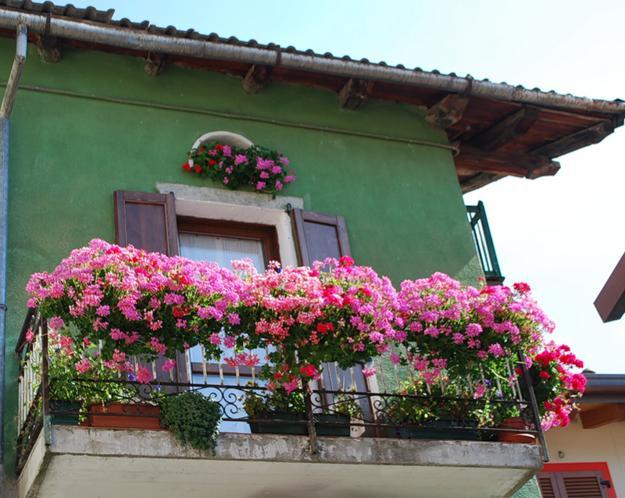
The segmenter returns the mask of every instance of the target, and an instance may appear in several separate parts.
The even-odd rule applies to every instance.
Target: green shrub
[[[218,434],[218,426],[221,419],[221,413],[219,404],[210,400],[198,392],[186,392],[173,396],[165,397],[160,401],[162,422],[165,427],[170,430],[179,441],[184,444],[200,450],[214,450],[216,445],[216,438]]]

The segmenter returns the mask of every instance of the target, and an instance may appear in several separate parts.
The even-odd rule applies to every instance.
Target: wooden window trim
[[[544,464],[543,469],[539,472],[538,477],[542,474],[571,474],[583,472],[599,472],[604,480],[610,481],[611,485],[609,488],[604,488],[608,497],[609,498],[617,498],[615,487],[607,462],[574,462],[572,463],[548,463]]]
[[[259,240],[262,245],[265,266],[271,261],[280,261],[280,252],[276,227],[272,225],[268,225],[202,218],[183,216],[178,216],[178,233],[218,236],[248,240]]]

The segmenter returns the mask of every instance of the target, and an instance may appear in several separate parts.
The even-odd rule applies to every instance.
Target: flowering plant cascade
[[[208,360],[218,359],[234,366],[256,367],[260,362],[253,349],[266,349],[270,363],[262,367],[269,388],[291,393],[320,377],[324,362],[336,362],[342,368],[366,363],[373,358],[388,354],[393,363],[409,368],[412,385],[407,391],[423,393],[438,389],[484,402],[485,411],[474,411],[483,420],[499,420],[515,414],[498,412],[491,401],[509,399],[520,389],[519,353],[524,355],[531,375],[545,428],[567,424],[575,392],[583,393],[585,378],[575,371],[584,365],[564,346],[556,346],[545,339],[554,326],[535,302],[527,284],[516,284],[512,289],[505,286],[466,287],[445,274],[437,273],[429,278],[403,282],[398,293],[388,278],[379,276],[373,269],[356,265],[350,257],[315,262],[312,267],[282,268],[275,262],[262,274],[256,272],[250,261],[233,262],[234,271],[213,264],[141,251],[130,246],[123,248],[95,238],[88,246],[75,250],[50,273],[34,273],[27,286],[30,307],[36,307],[48,321],[54,350],[59,355],[58,364],[78,377],[102,374],[102,368],[109,369],[111,378],[130,376],[142,383],[153,382],[153,371],[130,357],[150,360],[163,356],[162,371],[171,372],[176,364],[176,353],[201,344]],[[375,368],[364,368],[364,376],[375,375]]]
[[[295,176],[287,170],[289,163],[288,158],[277,151],[260,146],[254,145],[248,148],[243,148],[214,142],[209,144],[204,144],[189,152],[187,161],[182,166],[184,170],[208,177],[221,183],[232,190],[243,186],[252,186],[256,191],[274,194],[282,190],[285,186],[295,180]]]
[[[573,407],[571,403],[571,396],[584,392],[586,380],[583,374],[574,371],[583,368],[583,362],[576,357],[567,345],[558,345],[551,342],[544,345],[544,348],[533,357],[533,363],[530,371],[534,385],[534,390],[542,417],[543,429],[547,430],[552,427],[562,427],[568,425]]]
[[[84,341],[101,345],[101,357],[110,368],[122,371],[128,370],[127,355],[137,355],[152,359],[162,354],[168,358],[162,368],[167,371],[174,369],[176,353],[198,344],[203,344],[208,358],[220,356],[221,350],[213,337],[221,331],[223,319],[237,319],[228,312],[246,292],[246,284],[230,271],[211,263],[200,263],[179,257],[170,257],[156,253],[148,253],[130,246],[124,248],[96,239],[86,247],[75,250],[50,273],[34,273],[26,286],[30,296],[28,307],[38,307],[42,315],[48,318],[50,330],[57,332],[62,331],[60,340],[67,352],[71,352],[77,343]],[[81,374],[93,367],[93,361],[88,355],[78,359],[75,368]],[[152,373],[146,368],[138,367],[136,374],[140,381],[152,380]]]
[[[406,338],[402,345],[403,354],[391,353],[391,360],[396,364],[408,365],[414,372],[415,379],[430,386],[451,385],[456,392],[464,392],[468,382],[472,399],[483,399],[485,406],[492,400],[514,397],[516,383],[523,382],[521,369],[516,366],[522,353],[529,369],[535,362],[546,365],[549,374],[544,371],[535,376],[534,388],[541,406],[543,428],[567,424],[572,400],[567,392],[582,393],[584,388],[583,376],[572,372],[571,367],[581,368],[584,364],[570,353],[567,346],[548,346],[547,335],[553,331],[554,325],[532,298],[529,286],[524,283],[515,283],[512,289],[506,286],[485,286],[480,289],[463,285],[445,274],[437,273],[429,278],[402,282],[399,294],[400,318],[405,327]],[[519,414],[493,403],[491,412],[480,414],[483,419],[500,422],[507,417]]]
[[[397,308],[397,295],[389,279],[378,275],[373,269],[355,265],[351,257],[343,257],[339,260],[329,258],[322,262],[315,262],[312,267],[284,268],[272,263],[265,273],[259,275],[250,263],[240,262],[237,266],[251,286],[252,299],[240,305],[236,312],[241,318],[240,323],[226,326],[228,332],[250,347],[264,347],[272,351],[269,355],[273,365],[264,372],[271,385],[280,385],[290,392],[297,388],[300,379],[318,379],[324,362],[336,362],[343,368],[366,362],[372,357],[387,352],[391,343],[404,336],[395,330],[393,310]],[[364,372],[372,376],[374,371]]]

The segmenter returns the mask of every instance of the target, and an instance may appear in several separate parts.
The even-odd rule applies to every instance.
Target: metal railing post
[[[49,400],[50,396],[49,387],[49,359],[48,336],[48,327],[47,320],[40,316],[41,324],[42,364],[41,375],[42,397],[42,408],[43,428],[45,441],[48,446],[51,442],[50,437],[50,429]]]
[[[303,381],[304,389],[304,397],[306,412],[309,441],[310,451],[311,455],[316,455],[318,453],[317,442],[317,435],[316,430],[313,410],[312,403],[312,392],[310,386],[307,382]]]
[[[540,419],[540,415],[531,377],[525,359],[525,355],[521,352],[519,352],[519,356],[523,377],[527,390],[534,423],[542,449],[543,455],[543,460],[548,463],[549,460],[549,454]]]

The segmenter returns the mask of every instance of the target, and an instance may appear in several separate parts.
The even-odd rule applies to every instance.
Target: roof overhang
[[[244,91],[257,92],[273,81],[323,88],[337,93],[337,105],[355,110],[371,99],[402,102],[426,108],[426,120],[434,127],[445,130],[456,151],[455,161],[458,177],[463,191],[468,192],[506,176],[533,178],[555,174],[560,167],[554,158],[600,141],[622,124],[625,116],[625,102],[598,100],[531,89],[432,71],[426,71],[360,60],[281,47],[274,44],[262,45],[253,40],[242,42],[233,37],[226,39],[215,34],[201,35],[192,30],[180,31],[173,27],[159,28],[147,22],[134,23],[126,19],[112,21],[113,10],[78,9],[70,5],[56,6],[50,2],[40,4],[18,0],[1,0],[0,15],[0,36],[14,36],[17,23],[27,24],[30,32],[30,40],[37,45],[41,56],[48,62],[59,61],[65,46],[119,53],[145,58],[145,71],[156,76],[167,63],[241,76]]]
[[[612,272],[596,299],[594,304],[603,322],[613,321],[621,318],[625,310],[625,253]]]

